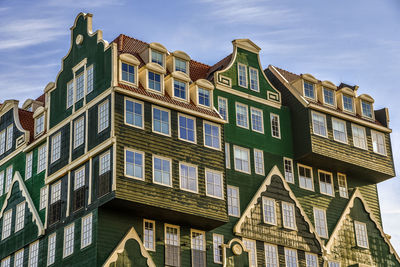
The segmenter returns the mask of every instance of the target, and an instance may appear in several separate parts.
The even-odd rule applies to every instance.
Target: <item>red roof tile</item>
[[[222,70],[223,69],[227,67],[231,60],[232,56],[232,54],[230,54],[212,66],[210,68],[207,74],[208,78],[208,79],[212,81],[214,77],[212,74],[216,71]]]
[[[274,67],[275,69],[279,71],[282,76],[288,81],[291,82],[298,79],[299,77],[300,79],[300,75],[295,74],[286,70],[279,68],[275,66]]]
[[[43,94],[39,96],[35,101],[38,101],[43,103],[44,105],[45,101],[45,94]]]
[[[34,138],[34,125],[33,112],[28,111],[21,109],[19,109],[18,116],[19,114],[19,119],[22,127],[30,132],[30,140],[31,142]]]

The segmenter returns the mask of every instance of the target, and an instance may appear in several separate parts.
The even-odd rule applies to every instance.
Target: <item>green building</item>
[[[102,39],[102,31],[92,32],[92,15],[80,13],[76,18],[71,31],[71,47],[64,58],[57,77],[45,87],[44,94],[35,99],[28,99],[20,107],[17,100],[6,100],[0,107],[0,267],[69,266],[296,266],[400,266],[400,259],[389,242],[390,237],[383,232],[376,184],[395,176],[390,140],[389,118],[387,109],[373,111],[373,99],[368,94],[357,95],[357,87],[343,84],[336,86],[328,81],[320,81],[309,74],[296,75],[271,65],[264,70],[259,59],[260,48],[248,39],[233,40],[233,53],[212,66],[192,60],[184,51],[169,51],[159,43],[147,43],[122,34],[110,43]]]

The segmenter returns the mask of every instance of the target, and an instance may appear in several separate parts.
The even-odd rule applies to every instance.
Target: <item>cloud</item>
[[[50,0],[46,3],[50,6],[62,7],[66,7],[77,8],[75,7],[84,8],[92,8],[108,6],[113,5],[113,6],[118,5],[123,5],[125,1],[121,0],[95,0],[97,1],[89,0],[82,0],[78,1],[74,0]]]

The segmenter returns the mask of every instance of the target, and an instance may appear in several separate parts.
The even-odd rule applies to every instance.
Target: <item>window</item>
[[[136,83],[135,78],[135,66],[126,63],[122,63],[122,80],[134,84]]]
[[[334,196],[333,185],[332,174],[327,172],[321,171],[320,170],[318,171],[319,177],[320,191],[322,194],[326,194],[332,196]]]
[[[39,241],[33,242],[35,243],[30,244],[29,249],[29,253],[28,266],[30,267],[34,267],[38,266],[38,257],[39,245]]]
[[[144,180],[144,158],[145,154],[143,152],[132,150],[127,150],[129,149],[125,150],[125,176],[136,178]]]
[[[220,144],[220,126],[218,125],[203,121],[204,133],[204,144],[206,147],[213,148],[219,150],[221,149]]]
[[[277,224],[276,217],[275,200],[270,198],[264,197],[262,197],[263,213],[263,219],[264,223],[272,224],[275,225]]]
[[[293,163],[292,159],[286,158],[284,158],[284,166],[285,180],[290,183],[294,183],[294,176],[293,167]]]
[[[258,70],[250,67],[249,69],[250,77],[250,88],[251,90],[259,92],[259,85]]]
[[[325,104],[331,105],[334,106],[335,104],[335,99],[334,101],[335,97],[334,90],[330,89],[324,87],[323,89],[324,103]]]
[[[161,75],[157,73],[149,71],[148,72],[148,85],[149,89],[151,89],[160,92],[162,91],[161,86]]]
[[[347,198],[348,198],[348,191],[347,186],[346,175],[339,173],[337,175],[338,179],[339,193],[340,197]]]
[[[272,137],[279,138],[280,138],[280,123],[279,116],[271,113],[271,133]]]
[[[228,121],[228,103],[226,98],[218,97],[218,111],[219,113],[225,121]]]
[[[228,215],[236,217],[240,217],[240,208],[239,193],[239,189],[238,187],[230,186],[228,184],[227,188],[228,208]]]
[[[362,111],[362,115],[369,118],[373,118],[372,108],[372,104],[368,102],[366,102],[362,100],[361,101]]]
[[[74,176],[74,190],[77,190],[85,185],[85,166],[83,166],[83,167],[75,171]]]
[[[299,179],[299,186],[304,189],[313,190],[314,190],[312,172],[312,168],[302,165],[298,165]]]
[[[206,265],[206,245],[205,234],[203,231],[199,231],[191,229],[191,242],[192,262],[192,266],[195,267],[205,267]]]
[[[93,65],[92,65],[88,67],[86,71],[87,71],[87,80],[86,82],[87,94],[93,91],[94,82],[93,75],[93,69],[94,71]]]
[[[328,267],[340,267],[340,263],[338,262],[328,261]]]
[[[211,102],[210,99],[210,91],[206,89],[200,88],[198,88],[198,100],[199,104],[208,107],[210,107]]]
[[[25,220],[25,202],[22,202],[16,206],[16,213],[15,228],[15,232],[17,232],[23,229],[24,228]]]
[[[264,175],[264,163],[263,152],[262,150],[254,149],[254,161],[255,173],[260,175]]]
[[[74,248],[74,223],[64,228],[64,241],[63,254],[63,258],[64,258],[72,254],[73,254]]]
[[[48,188],[49,187],[45,186],[40,189],[40,206],[39,210],[41,210],[47,207],[47,200]]]
[[[187,100],[187,95],[186,84],[187,83],[176,80],[174,80],[174,97],[179,98],[185,100]]]
[[[109,102],[110,101],[106,100],[98,106],[98,134],[107,128],[108,128],[109,122]]]
[[[84,73],[82,73],[76,77],[76,100],[74,101],[77,101],[83,98],[84,94]]]
[[[357,246],[364,248],[368,248],[369,246],[368,242],[367,227],[365,223],[354,221],[354,225],[356,238]]]
[[[278,258],[277,246],[269,244],[264,244],[265,256],[266,266],[271,267],[279,267]]]
[[[12,148],[13,142],[13,124],[12,124],[7,127],[7,136],[6,151],[7,151]]]
[[[45,114],[41,115],[35,119],[35,135],[37,135],[41,134],[44,130],[44,115]]]
[[[153,50],[151,50],[151,62],[157,63],[162,66],[164,66],[163,59],[163,54],[157,51]]]
[[[55,263],[55,259],[56,243],[56,232],[48,237],[48,245],[47,262],[47,266],[48,266]]]
[[[7,166],[6,173],[6,177],[5,192],[8,192],[10,188],[12,180],[13,174],[13,165],[12,165],[8,167]]]
[[[11,257],[9,256],[6,258],[2,259],[1,263],[1,267],[10,267],[10,265]]]
[[[165,225],[165,265],[170,266],[179,267],[180,265],[180,245],[179,230],[179,226]]]
[[[166,158],[164,158],[157,156],[153,156],[153,182],[159,184],[168,186],[172,186],[171,177],[171,160]]]
[[[263,112],[262,110],[251,107],[251,122],[252,130],[257,132],[264,133],[263,120]]]
[[[285,259],[286,267],[297,267],[297,251],[292,249],[284,248],[285,255]]]
[[[238,74],[239,86],[247,88],[247,69],[246,65],[245,65],[238,63]]]
[[[186,65],[186,61],[178,58],[175,58],[175,71],[180,71],[186,73],[187,71]]]
[[[252,267],[256,267],[257,265],[257,259],[256,246],[256,242],[255,240],[243,239],[243,243],[245,247],[245,249],[250,251],[249,254],[249,266]]]
[[[4,130],[0,132],[0,154],[3,154],[5,151],[6,135],[6,131]]]
[[[326,214],[325,210],[319,209],[314,207],[313,211],[314,213],[314,220],[316,232],[318,233],[318,235],[324,238],[328,238],[327,223],[326,218]]]
[[[354,146],[363,149],[367,149],[367,146],[365,129],[366,128],[352,124],[353,143]]]
[[[314,86],[313,84],[308,82],[304,81],[304,96],[308,98],[310,98],[314,100],[315,99]]]
[[[225,160],[226,168],[230,169],[230,147],[229,143],[225,143]]]
[[[313,132],[314,134],[322,136],[327,137],[326,120],[326,116],[315,112],[312,112],[312,116]]]
[[[353,98],[351,96],[343,95],[342,100],[343,98],[343,108],[344,110],[349,112],[353,112]]]
[[[52,136],[51,143],[52,147],[51,148],[52,153],[51,154],[51,163],[55,162],[56,161],[60,158],[61,154],[61,132],[60,132]]]
[[[188,191],[197,193],[198,192],[197,171],[197,166],[192,165],[185,163],[181,163],[179,164],[180,168],[179,170],[180,180],[180,188]]]
[[[295,230],[296,229],[295,214],[295,208],[293,204],[285,202],[282,202],[282,208],[283,226],[286,228]]]
[[[306,257],[306,267],[318,267],[318,259],[317,255],[313,254],[306,253],[305,255]]]
[[[23,267],[24,263],[24,249],[23,249],[19,250],[19,251],[15,253],[14,260],[14,267]]]
[[[250,156],[249,149],[243,148],[238,146],[234,146],[234,166],[236,171],[244,172],[246,173],[250,173],[250,167],[249,160]]]
[[[153,107],[152,109],[153,117],[153,132],[156,132],[165,135],[170,135],[170,112],[166,110],[157,107]]]
[[[206,195],[209,196],[223,199],[223,190],[222,173],[220,172],[214,171],[207,169],[205,170],[206,182]]]
[[[1,171],[0,174],[0,197],[4,194],[2,193],[6,193],[3,191],[4,185],[4,171]]]
[[[196,141],[196,135],[195,118],[179,114],[181,115],[178,116],[179,122],[179,138],[183,140],[195,143]]]
[[[110,152],[108,151],[101,155],[100,154],[99,165],[99,175],[101,175],[109,171],[110,171]]]
[[[240,103],[236,103],[236,125],[243,128],[247,128],[248,130],[248,110],[247,105],[242,104]]]
[[[38,153],[38,158],[37,173],[39,173],[46,169],[47,152],[47,148],[46,144],[45,144],[40,147],[39,146]]]
[[[383,133],[381,133],[374,131],[371,130],[371,134],[373,149],[374,152],[382,155],[386,155],[385,142],[385,137]]]
[[[4,212],[3,216],[2,233],[2,240],[10,236],[11,232],[12,218],[12,209],[8,210],[9,211]]]
[[[223,245],[224,240],[224,236],[222,235],[217,234],[213,234],[213,253],[214,263],[217,263],[222,264],[223,260],[222,243]]]
[[[332,118],[332,120],[333,136],[334,140],[345,143],[347,143],[347,138],[346,123],[343,121]]]
[[[26,154],[26,161],[25,178],[26,180],[32,177],[32,166],[33,156],[33,152],[30,152]]]
[[[82,116],[81,118],[77,119],[74,123],[74,149],[78,147],[84,143],[84,130],[85,132],[84,123],[84,117]]]
[[[92,213],[90,213],[90,214],[82,218],[81,227],[81,248],[84,248],[88,246],[92,243]]]
[[[58,182],[52,185],[51,192],[51,203],[49,204],[53,204],[58,201],[61,200],[61,181]]]
[[[154,251],[155,251],[155,221],[148,220],[144,219],[143,221],[144,227],[143,226],[144,232],[143,234],[144,238],[144,246],[147,250]]]
[[[134,100],[130,100],[126,99],[125,102],[125,123],[129,125],[137,127],[143,129],[144,127],[143,118],[144,110],[144,106],[143,102],[141,102]]]
[[[73,105],[73,99],[74,87],[73,80],[67,83],[67,109]]]

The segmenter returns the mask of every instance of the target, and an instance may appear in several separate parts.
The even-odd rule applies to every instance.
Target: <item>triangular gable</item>
[[[246,218],[250,217],[251,213],[253,209],[256,205],[258,200],[262,195],[265,190],[270,184],[273,176],[278,176],[281,180],[285,189],[288,191],[290,198],[294,201],[296,206],[300,211],[301,214],[305,221],[308,225],[310,233],[314,234],[314,235],[318,242],[322,250],[323,247],[323,243],[316,232],[311,222],[304,211],[296,197],[284,178],[276,165],[271,169],[271,170],[255,194],[245,210],[240,218],[233,228],[233,232],[237,235],[242,235],[241,229],[244,222],[245,222]]]
[[[380,233],[382,237],[389,247],[390,251],[396,258],[399,263],[400,263],[400,258],[399,256],[393,247],[390,241],[384,232],[378,221],[368,206],[367,202],[364,199],[358,188],[356,188],[354,192],[342,214],[331,235],[331,236],[325,247],[327,253],[331,253],[332,247],[334,243],[335,238],[337,238],[339,232],[346,218],[346,216],[350,214],[351,208],[353,208],[354,204],[356,198],[359,198],[362,203],[372,222],[373,222]]]
[[[38,236],[43,235],[44,233],[44,227],[42,222],[32,200],[29,193],[19,172],[17,171],[16,171],[10,186],[10,189],[7,194],[5,200],[4,198],[3,206],[0,212],[0,219],[3,215],[3,213],[6,207],[7,207],[8,201],[11,196],[12,190],[14,183],[18,182],[19,188],[21,192],[27,203],[27,205],[32,214],[32,220],[34,221],[38,228]]]
[[[146,258],[147,260],[147,266],[151,267],[155,267],[156,266],[153,261],[150,255],[144,246],[134,227],[132,227],[111,254],[103,265],[105,267],[109,266],[114,262],[116,262],[118,258],[118,254],[120,254],[124,251],[125,245],[128,240],[133,239],[137,241],[139,243],[142,256]]]

